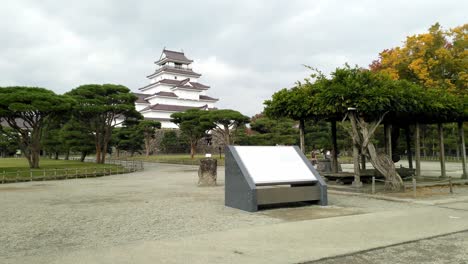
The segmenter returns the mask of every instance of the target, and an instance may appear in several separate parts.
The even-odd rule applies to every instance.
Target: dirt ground
[[[81,249],[107,247],[152,240],[168,239],[246,227],[259,226],[287,222],[414,208],[426,206],[421,204],[394,202],[355,196],[337,195],[329,195],[329,206],[323,207],[312,205],[271,209],[250,213],[224,206],[224,168],[218,169],[218,187],[197,187],[197,166],[161,164],[146,164],[145,171],[130,174],[109,176],[99,178],[77,179],[57,181],[19,183],[0,185],[0,210],[1,214],[0,233],[0,263],[15,263],[15,258],[25,256],[52,255]],[[456,248],[458,239],[450,240]]]

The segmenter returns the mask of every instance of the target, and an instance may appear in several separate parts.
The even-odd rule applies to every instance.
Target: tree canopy
[[[283,89],[273,94],[271,100],[266,100],[264,103],[265,107],[264,112],[268,118],[290,118],[299,122],[300,142],[301,151],[305,152],[305,120],[313,118],[315,115],[314,101],[312,96],[310,96],[311,89],[307,89],[303,86],[299,84],[299,85],[291,89]]]
[[[171,115],[172,120],[171,121],[179,126],[182,134],[186,139],[190,145],[192,160],[195,154],[195,148],[199,140],[205,136],[207,132],[214,128],[215,126],[212,122],[208,121],[205,117],[208,113],[208,111],[197,109],[190,109],[183,112],[178,112]]]
[[[402,46],[386,49],[379,54],[379,59],[375,60],[370,66],[370,70],[383,72],[388,74],[394,79],[404,79],[421,85],[426,88],[439,89],[443,89],[453,93],[462,94],[466,95],[468,90],[468,24],[445,30],[437,23],[430,27],[427,33],[408,36]]]
[[[9,127],[14,130],[18,134],[20,141],[20,148],[24,155],[28,161],[31,168],[39,168],[39,155],[41,147],[40,143],[42,138],[45,121],[54,116],[61,115],[69,111],[75,101],[65,96],[58,95],[51,91],[43,88],[33,87],[4,87],[0,89],[0,121],[5,120]]]
[[[234,136],[237,128],[246,124],[250,121],[249,117],[243,115],[239,112],[234,110],[226,109],[220,110],[212,110],[207,112],[202,118],[203,121],[211,123],[217,133],[222,136],[223,141],[225,145],[229,145],[234,143]]]
[[[122,124],[129,119],[141,119],[142,117],[135,109],[135,102],[137,97],[131,93],[127,87],[121,85],[109,84],[90,84],[79,86],[66,94],[77,100],[73,110],[74,117],[81,122],[93,133],[95,142],[96,158],[96,163],[104,163],[108,145],[112,135],[112,129],[117,126]]]
[[[406,80],[395,80],[384,73],[374,72],[357,67],[344,66],[333,71],[330,78],[321,75],[313,82],[308,81],[303,85],[305,90],[309,90],[309,95],[314,102],[311,106],[314,110],[308,110],[316,113],[319,117],[341,119],[348,113],[348,108],[356,108],[360,114],[369,120],[376,120],[385,113],[388,120],[397,120],[401,123],[406,122],[414,122],[418,120],[422,123],[426,122],[431,123],[435,122],[454,121],[465,118],[465,110],[466,100],[442,90],[427,90],[419,85]]]
[[[272,145],[270,146],[279,145],[296,145],[298,142],[298,136],[295,121],[287,118],[273,119],[267,117],[262,114],[254,116],[251,120],[249,133],[240,133],[239,137],[238,144],[243,145]]]

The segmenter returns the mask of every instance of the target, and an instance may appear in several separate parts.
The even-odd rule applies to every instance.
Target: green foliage
[[[261,117],[252,118],[250,125],[252,132],[250,135],[243,133],[239,136],[239,144],[244,145],[294,145],[298,143],[297,129],[295,128],[296,122],[290,119],[286,118],[272,119],[265,116],[259,116]]]
[[[274,118],[289,118],[295,120],[303,120],[311,118],[314,114],[312,106],[313,106],[313,99],[310,95],[310,91],[303,86],[300,85],[291,89],[283,89],[273,94],[271,100],[266,100],[264,103],[265,107],[264,112],[267,117]]]
[[[66,123],[61,127],[60,134],[61,141],[64,145],[72,151],[81,153],[84,155],[91,153],[95,150],[95,145],[94,136],[85,123],[81,122],[75,118],[72,118]]]
[[[44,133],[44,134],[41,141],[43,151],[44,150],[50,154],[54,153],[56,154],[64,152],[67,150],[67,147],[63,142],[60,136],[60,134],[61,130],[59,128],[55,127],[56,128],[52,128],[48,129],[47,133]]]
[[[305,136],[308,143],[308,151],[317,150],[321,150],[323,149],[328,150],[332,149],[331,132],[331,126],[329,122],[321,121],[317,122],[313,121],[307,121],[306,124],[306,132]]]
[[[238,128],[243,126],[248,123],[250,119],[246,116],[243,115],[239,112],[234,110],[226,109],[216,110],[208,111],[202,118],[203,122],[211,123],[213,128],[221,135],[223,136],[223,141],[225,145],[229,145],[233,143],[233,136]]]
[[[160,144],[161,150],[164,153],[186,153],[190,150],[190,146],[187,144],[187,140],[181,136],[179,136],[175,130],[166,130],[168,131],[164,131],[164,134]]]
[[[157,121],[147,120],[141,120],[138,124],[138,128],[143,134],[145,138],[154,138],[155,134],[155,130],[161,128],[161,123]]]
[[[116,126],[123,123],[128,124],[143,117],[136,111],[134,104],[137,98],[127,87],[121,85],[109,84],[98,85],[98,84],[81,85],[66,94],[74,98],[77,102],[73,110],[74,117],[87,128],[89,132],[93,134],[95,138],[96,159],[97,163],[104,163],[108,145],[112,135],[112,129]]]
[[[11,156],[15,154],[18,149],[20,149],[19,143],[19,138],[17,133],[12,129],[8,127],[4,127],[0,126],[0,157],[2,157]]]
[[[138,126],[131,126],[125,127],[115,128],[112,140],[113,145],[119,150],[124,150],[130,152],[133,157],[134,152],[138,152],[143,149],[144,141],[144,136]]]
[[[368,120],[375,120],[387,113],[387,120],[398,120],[398,122],[413,122],[418,119],[422,123],[427,122],[454,121],[464,117],[464,105],[463,98],[458,98],[453,95],[442,90],[427,90],[418,85],[405,80],[393,80],[387,75],[356,67],[352,68],[347,65],[345,67],[336,69],[329,79],[322,75],[313,83],[307,82],[304,86],[314,93],[312,111],[323,117],[341,119],[348,111],[348,107],[356,108],[359,114],[363,116]]]
[[[214,124],[208,121],[205,117],[208,113],[208,111],[201,110],[197,109],[190,109],[184,112],[173,113],[171,116],[172,120],[171,121],[179,126],[179,128],[182,134],[187,140],[191,147],[191,156],[195,155],[195,147],[199,139],[203,138],[208,131],[214,128]]]
[[[65,96],[57,95],[53,92],[43,88],[31,87],[5,87],[0,89],[0,121],[5,120],[8,125],[12,129],[18,134],[20,147],[22,151],[29,163],[31,168],[39,168],[39,153],[41,148],[40,144],[46,120],[65,114],[70,110],[74,102],[73,100]]]

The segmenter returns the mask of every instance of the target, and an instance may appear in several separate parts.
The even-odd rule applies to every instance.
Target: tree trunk
[[[441,177],[444,178],[448,176],[446,176],[445,157],[444,143],[443,128],[442,123],[438,123],[438,127],[439,143],[439,156],[441,167]]]
[[[41,130],[37,128],[35,128],[31,133],[30,151],[31,163],[30,162],[31,168],[39,168],[40,148],[40,142]]]
[[[466,154],[466,148],[465,144],[464,133],[463,122],[459,121],[461,122],[458,122],[458,126],[459,142],[461,151],[462,167],[463,174],[462,175],[462,179],[468,179],[467,165]]]
[[[416,177],[420,177],[421,175],[421,165],[420,160],[421,162],[420,156],[421,152],[420,141],[420,124],[418,123],[416,123],[415,128],[415,154],[416,172]]]
[[[59,156],[59,152],[57,151],[56,150],[54,157],[55,160],[58,160]]]
[[[194,142],[190,142],[190,153],[192,161],[194,159],[195,151],[196,144]]]
[[[224,142],[225,140],[225,145],[227,146],[231,144],[230,132],[229,127],[228,125],[224,125],[224,131],[225,137]]]
[[[86,157],[87,153],[86,151],[82,151],[81,153],[80,160],[81,162],[85,162],[84,161]]]
[[[96,163],[99,164],[100,164],[101,156],[101,151],[100,146],[96,145]]]
[[[65,155],[64,160],[69,160],[70,153],[70,149],[69,151],[68,149]]]
[[[300,147],[301,151],[305,154],[305,120],[301,119],[300,121],[299,119],[299,124],[300,142]]]
[[[385,186],[390,186],[390,188],[395,190],[403,188],[403,182],[400,176],[397,172],[393,160],[387,155],[383,154],[377,155],[374,144],[370,142],[368,145],[367,150],[369,154],[371,163],[376,170],[383,174],[386,180]]]
[[[107,145],[105,142],[103,148],[101,151],[101,158],[100,162],[101,164],[105,164],[106,157],[107,153]]]
[[[374,168],[381,173],[385,177],[387,186],[389,185],[393,189],[399,189],[403,186],[403,182],[400,176],[396,171],[393,161],[389,155],[382,154],[378,155],[376,151],[375,147],[371,141],[377,127],[378,127],[384,116],[381,116],[379,120],[369,123],[366,122],[362,116],[358,119],[354,112],[348,114],[351,121],[352,127],[352,133],[353,141],[358,143],[355,147],[361,146],[361,153],[368,155],[370,161]],[[357,158],[359,153],[353,150],[355,158],[355,163],[359,164]]]
[[[413,169],[412,153],[411,148],[411,143],[410,128],[411,127],[407,126],[405,128],[405,137],[406,141],[407,155],[409,166],[410,169]]]
[[[146,157],[149,157],[150,151],[150,138],[145,138],[145,151]]]
[[[366,170],[366,155],[362,154],[361,157],[361,168],[362,170]]]
[[[33,149],[32,154],[31,152],[32,167],[30,168],[39,168],[39,150],[37,149]]]
[[[337,173],[339,169],[338,158],[338,151],[337,136],[337,132],[336,121],[334,120],[332,121],[331,122],[332,140],[332,164],[331,162],[332,167],[332,171],[333,173]]]
[[[386,143],[385,147],[387,155],[391,158],[393,154],[392,151],[392,132],[391,134],[392,129],[392,125],[390,124],[386,124],[385,126],[384,124],[385,130],[386,139]]]
[[[359,156],[359,147],[361,144],[361,139],[357,124],[357,120],[356,113],[357,112],[353,111],[348,114],[351,122],[351,126],[352,128],[351,133],[353,144],[353,156],[354,176],[354,180],[352,184],[353,186],[358,187],[362,187],[362,183],[360,180]]]
[[[360,187],[362,186],[362,182],[360,180],[360,176],[359,157],[359,150],[358,146],[355,145],[357,144],[353,144],[353,157],[354,173],[354,177],[353,186]]]

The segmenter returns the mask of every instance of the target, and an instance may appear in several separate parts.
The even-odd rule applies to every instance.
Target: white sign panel
[[[307,182],[313,182],[317,181],[315,176],[305,163],[294,147],[290,146],[237,146],[234,147],[240,158],[253,180],[255,184],[275,184],[284,183]]]

